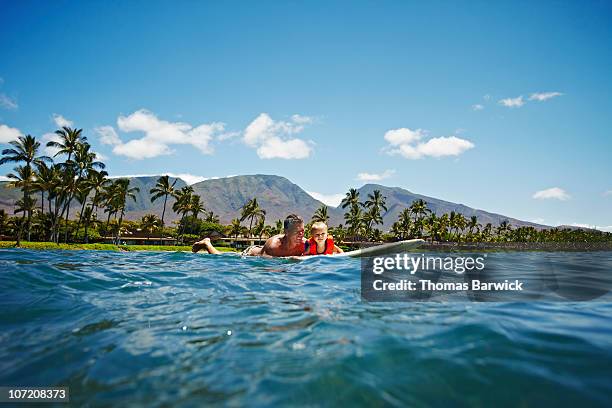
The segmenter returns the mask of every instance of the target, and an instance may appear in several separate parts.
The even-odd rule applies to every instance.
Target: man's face
[[[303,223],[293,226],[287,233],[288,240],[291,244],[295,245],[300,244],[303,242],[304,232],[305,231]]]

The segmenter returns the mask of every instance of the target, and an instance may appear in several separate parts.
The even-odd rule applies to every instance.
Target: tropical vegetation
[[[0,209],[0,238],[14,241],[14,245],[22,245],[24,241],[50,242],[58,247],[62,244],[86,245],[90,242],[107,242],[119,246],[126,236],[142,233],[149,240],[157,238],[172,238],[175,245],[188,244],[204,236],[256,239],[260,240],[282,232],[283,227],[281,219],[267,225],[266,212],[255,197],[246,201],[229,225],[221,225],[219,216],[206,209],[206,198],[195,193],[192,186],[175,187],[178,179],[165,175],[158,178],[154,187],[148,191],[151,203],[162,200],[161,216],[151,213],[142,215],[140,221],[125,220],[126,212],[135,201],[139,190],[126,178],[110,178],[98,156],[92,149],[81,129],[63,127],[55,132],[56,139],[43,146],[31,135],[21,136],[10,142],[10,147],[3,150],[0,164],[12,163],[16,166],[8,175],[7,187],[21,191],[15,202],[12,216]],[[330,232],[337,242],[356,243],[366,241],[380,242],[416,238],[421,238],[434,242],[612,242],[612,234],[593,230],[563,228],[537,229],[533,227],[515,227],[505,220],[498,225],[482,224],[475,215],[467,217],[458,212],[439,214],[432,211],[424,200],[415,200],[399,212],[396,220],[390,225],[384,225],[383,220],[389,211],[386,200],[380,190],[375,190],[362,199],[358,190],[351,188],[346,194],[339,207],[344,211],[343,224],[330,226]],[[331,217],[328,206],[322,204],[312,215],[306,227],[306,236],[312,222],[330,222]],[[169,209],[179,217],[169,226],[166,220]],[[43,148],[49,154],[42,154]]]

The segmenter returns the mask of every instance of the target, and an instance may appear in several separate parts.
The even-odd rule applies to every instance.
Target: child
[[[303,255],[330,255],[343,252],[343,250],[334,244],[333,237],[328,236],[328,226],[323,222],[315,222],[311,227],[311,238],[305,242],[305,247]]]

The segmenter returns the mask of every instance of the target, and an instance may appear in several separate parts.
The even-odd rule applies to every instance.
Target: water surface
[[[370,303],[360,300],[360,260],[322,258],[306,262],[179,253],[80,251],[33,251],[14,249],[0,251],[0,385],[39,386],[69,386],[73,405],[187,406],[218,405],[300,405],[519,406],[609,406],[612,396],[612,303],[607,296],[588,302],[553,301],[479,302],[457,299],[440,299],[436,302]],[[504,252],[487,254],[498,270],[529,277],[539,253]],[[573,262],[551,260],[557,271],[595,264],[611,271],[612,253],[572,253]]]

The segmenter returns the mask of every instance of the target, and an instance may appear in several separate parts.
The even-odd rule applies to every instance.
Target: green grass
[[[30,242],[22,241],[20,247],[25,249],[44,250],[97,250],[120,251],[186,251],[191,252],[191,246],[170,246],[148,245],[119,245],[95,243],[89,244],[68,244],[62,243],[58,244],[51,242]],[[15,241],[0,241],[0,249],[13,248],[15,245]],[[235,251],[231,248],[218,247],[219,251],[224,252],[233,252]]]

